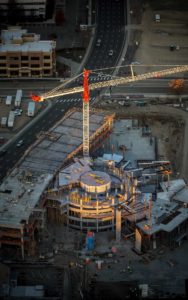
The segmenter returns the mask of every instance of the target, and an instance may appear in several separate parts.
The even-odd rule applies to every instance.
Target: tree
[[[185,81],[182,79],[174,79],[169,82],[169,86],[171,89],[172,90],[177,94],[180,95],[183,91],[185,87]]]

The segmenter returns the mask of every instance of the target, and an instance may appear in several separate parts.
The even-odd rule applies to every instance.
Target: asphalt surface
[[[125,6],[126,2],[122,0],[118,1],[110,0],[103,0],[98,2],[98,9],[97,24],[96,33],[93,45],[91,54],[90,54],[86,63],[86,68],[90,70],[100,70],[106,68],[106,71],[102,70],[104,74],[104,72],[109,74],[113,72],[114,68],[117,63],[122,51],[123,46],[125,37],[125,32],[124,27],[126,23],[126,17],[125,19],[126,12],[126,8]],[[113,56],[108,55],[110,50],[113,50]],[[97,46],[97,42],[100,38],[101,41],[100,46]]]

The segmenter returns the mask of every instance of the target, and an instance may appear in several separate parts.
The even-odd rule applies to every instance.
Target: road
[[[126,23],[125,15],[126,13],[125,1],[121,0],[117,2],[113,0],[102,0],[98,2],[98,8],[97,25],[96,34],[93,45],[91,54],[88,58],[86,65],[86,69],[93,70],[106,68],[106,73],[110,74],[113,70],[109,68],[113,68],[117,63],[122,51],[122,48],[124,44],[125,34],[124,27]],[[113,49],[113,55],[109,57],[109,51]],[[100,46],[97,46],[97,41],[101,39]]]

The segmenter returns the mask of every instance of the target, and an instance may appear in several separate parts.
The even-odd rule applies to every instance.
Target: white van
[[[156,23],[160,22],[160,14],[155,14],[155,21]]]

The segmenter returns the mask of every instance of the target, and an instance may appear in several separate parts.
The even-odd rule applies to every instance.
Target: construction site
[[[47,132],[41,132],[37,140],[24,154],[13,169],[4,180],[0,187],[0,209],[1,253],[2,257],[17,259],[27,263],[42,261],[54,266],[63,264],[77,270],[87,267],[87,275],[82,271],[82,284],[77,278],[76,283],[86,289],[94,273],[92,261],[105,277],[108,260],[117,256],[117,250],[124,257],[123,247],[130,247],[128,257],[134,256],[135,262],[141,256],[154,251],[160,251],[164,247],[175,249],[180,246],[187,237],[188,213],[187,205],[188,191],[185,181],[173,174],[173,168],[171,162],[167,159],[159,159],[158,142],[149,126],[141,126],[137,119],[118,119],[115,113],[99,109],[89,109],[89,102],[90,94],[88,81],[89,73],[86,69],[83,74],[83,88],[76,88],[83,91],[83,109],[71,109]],[[62,90],[62,86],[41,96],[33,96],[34,101],[39,101],[59,95],[77,92],[75,88],[71,90]],[[163,75],[186,70],[187,66],[161,71]],[[109,86],[113,83],[109,81],[91,85],[91,89],[101,86]],[[156,75],[156,71],[148,74],[138,75],[139,78],[149,78]],[[123,80],[129,81],[136,80],[133,76]],[[132,271],[132,267],[128,261],[128,271]],[[111,263],[121,261],[112,259]],[[180,284],[180,293],[184,292]],[[126,272],[122,269],[120,276]],[[65,271],[64,280],[67,280]],[[20,281],[23,285],[25,279]],[[145,283],[141,279],[139,283]]]
[[[50,203],[50,194],[46,192],[51,189],[57,176],[63,165],[68,164],[77,155],[81,152],[82,146],[82,127],[81,112],[77,111],[71,111],[67,116],[48,133],[40,136],[36,144],[32,146],[28,154],[26,153],[22,160],[18,162],[17,166],[1,185],[1,243],[2,247],[8,244],[18,246],[22,249],[22,256],[24,259],[24,254],[28,249],[32,250],[32,244],[35,240],[34,235],[43,225],[45,218],[45,211],[46,203]],[[100,144],[104,137],[108,135],[111,131],[113,122],[113,116],[107,116],[103,113],[97,113],[91,114],[91,122],[90,131],[92,135],[91,144],[93,148]],[[70,186],[69,182],[66,186]],[[53,211],[53,203],[51,209]],[[77,124],[75,128],[75,123]]]
[[[90,71],[80,75],[73,81],[83,86],[67,88],[65,83],[48,92],[49,87],[43,89],[45,93],[41,95],[33,95],[33,100],[39,108],[43,109],[48,103],[43,100],[70,101],[66,95],[83,94],[83,108],[72,108],[66,112],[62,109],[62,119],[47,131],[40,131],[37,140],[23,153],[22,157],[8,173],[0,184],[0,298],[5,299],[95,299],[173,299],[186,299],[187,294],[188,268],[187,252],[188,222],[187,154],[188,136],[187,97],[178,95],[158,97],[149,95],[148,99],[132,98],[128,99],[126,86],[134,86],[134,82],[151,78],[178,77],[180,72],[185,74],[188,70],[187,62],[186,11],[182,11],[185,28],[183,28],[180,12],[153,10],[146,3],[143,10],[143,24],[131,28],[130,49],[126,53],[119,71],[120,78],[110,75],[108,82],[104,73],[95,73],[90,77],[100,78],[98,82],[89,78]],[[17,118],[15,125],[20,128],[28,122],[28,116]],[[154,18],[155,12],[161,17],[159,24]],[[91,94],[99,98],[93,106]],[[134,11],[134,4],[132,0],[130,14]],[[158,5],[161,1],[149,1]],[[13,136],[13,132],[8,132],[7,136]],[[120,91],[125,88],[122,98]],[[132,48],[137,50],[133,56]],[[26,111],[25,103],[22,111]],[[125,74],[132,75],[125,78]]]

